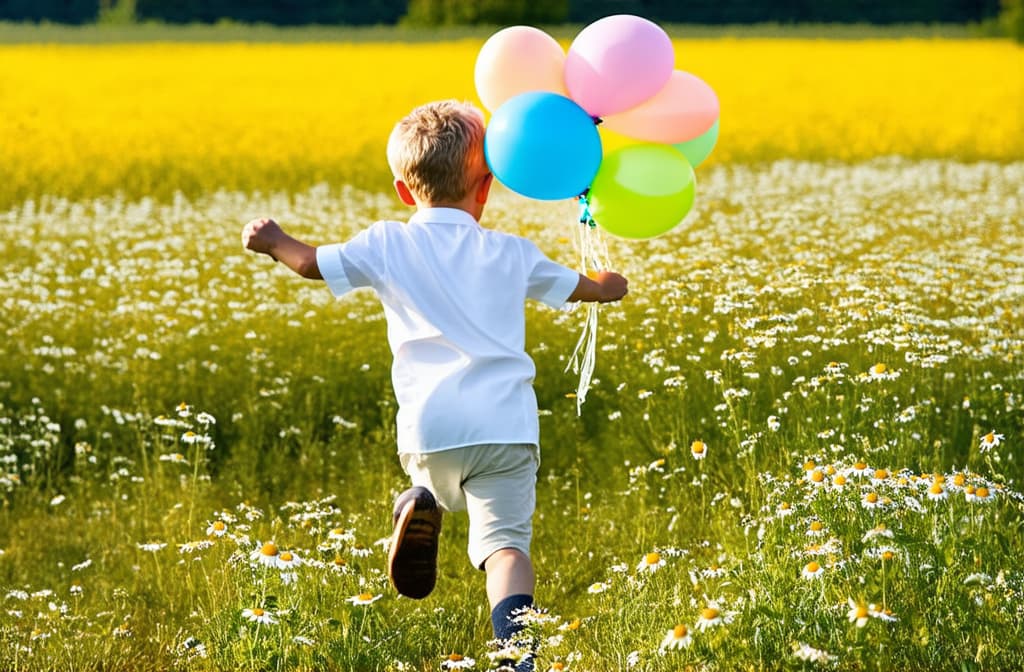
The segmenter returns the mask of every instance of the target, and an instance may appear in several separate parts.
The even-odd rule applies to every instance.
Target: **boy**
[[[485,570],[495,638],[506,640],[522,628],[512,620],[514,611],[532,605],[535,579],[529,555],[539,452],[538,412],[532,384],[536,368],[525,350],[524,300],[529,297],[558,308],[567,301],[617,301],[627,293],[627,280],[614,272],[602,272],[592,279],[549,260],[531,241],[480,227],[479,222],[493,181],[483,153],[484,123],[481,112],[467,103],[445,101],[419,106],[396,125],[388,141],[387,154],[399,199],[418,210],[406,224],[380,220],[345,243],[313,247],[286,235],[272,219],[258,219],[247,223],[242,234],[244,247],[274,257],[305,278],[322,279],[337,297],[356,287],[373,287],[383,304],[393,356],[392,378],[398,403],[397,438],[400,461],[414,485],[396,500],[388,574],[399,593],[418,600],[434,589],[441,511],[469,510],[469,555],[474,567]]]

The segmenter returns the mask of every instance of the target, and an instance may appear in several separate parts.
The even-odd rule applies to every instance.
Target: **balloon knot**
[[[603,119],[601,117],[597,116],[592,116],[592,119],[595,125],[600,125],[603,123]]]

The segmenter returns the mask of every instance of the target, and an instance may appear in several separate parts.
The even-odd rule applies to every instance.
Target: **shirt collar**
[[[452,224],[459,224],[478,225],[477,220],[473,218],[471,214],[461,209],[444,207],[421,208],[409,219],[409,223]]]

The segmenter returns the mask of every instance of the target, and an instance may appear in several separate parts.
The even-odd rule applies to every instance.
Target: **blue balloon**
[[[587,189],[597,172],[602,159],[601,140],[594,121],[585,110],[569,98],[551,92],[536,91],[520,94],[508,100],[495,110],[485,134],[485,153],[488,164],[495,177],[507,187],[527,197],[543,200],[553,200],[577,197]]]

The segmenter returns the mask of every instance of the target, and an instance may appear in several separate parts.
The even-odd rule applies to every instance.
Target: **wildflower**
[[[851,467],[850,472],[854,475],[861,477],[865,476],[871,473],[872,471],[866,462],[862,461],[858,461]]]
[[[998,434],[993,430],[981,438],[980,443],[980,448],[983,453],[986,452],[992,448],[997,447],[1002,441],[1005,438],[1003,434]]]
[[[214,521],[207,527],[206,532],[207,535],[212,537],[214,536],[219,537],[224,535],[227,530],[227,526],[225,522],[219,519]]]
[[[335,541],[347,543],[351,543],[355,541],[355,536],[353,532],[341,527],[330,530],[328,534],[328,539]]]
[[[167,543],[155,542],[150,542],[146,543],[140,543],[136,545],[140,550],[148,552],[155,553],[161,550],[167,546]]]
[[[682,649],[689,647],[692,642],[692,638],[686,625],[684,624],[678,624],[667,632],[659,647],[661,651]]]
[[[206,435],[197,434],[190,430],[181,435],[181,440],[187,444],[195,444],[208,445],[212,443],[212,439]]]
[[[889,471],[883,468],[880,468],[875,470],[871,477],[872,483],[876,484],[880,484],[885,482],[891,475]]]
[[[832,482],[832,486],[837,489],[842,489],[847,483],[847,478],[842,474],[836,474],[833,478]]]
[[[372,549],[364,547],[362,544],[356,543],[348,550],[354,557],[367,557],[373,553]]]
[[[770,415],[767,420],[767,425],[770,430],[774,432],[778,431],[781,425],[778,417],[774,415]]]
[[[441,664],[442,669],[471,669],[475,667],[475,660],[456,653],[450,653]]]
[[[190,417],[191,413],[191,407],[186,402],[182,402],[177,406],[176,411],[179,417],[184,418]]]
[[[730,623],[736,612],[723,612],[716,602],[709,602],[707,606],[701,610],[696,625],[697,630],[702,631],[725,624]]]
[[[899,619],[894,615],[892,611],[886,608],[871,604],[868,609],[870,616],[888,622],[895,622]]]
[[[693,457],[698,460],[704,459],[706,457],[707,445],[702,441],[696,440],[692,442],[690,449]]]
[[[132,636],[132,632],[128,624],[129,623],[123,623],[113,628],[112,633],[111,633],[113,637],[118,638],[128,638]]]
[[[261,546],[250,554],[250,559],[265,566],[274,568],[278,566],[279,549],[274,542],[266,542]]]
[[[364,606],[369,605],[378,600],[383,596],[381,595],[374,595],[370,593],[361,593],[345,599],[346,601],[356,606]]]
[[[980,486],[975,489],[973,501],[981,503],[987,503],[993,500],[995,496],[994,491],[989,489],[988,487]]]
[[[62,494],[55,496],[50,500],[50,506],[58,506],[66,500],[66,496]]]
[[[866,375],[867,379],[872,381],[883,380],[893,380],[899,377],[899,371],[891,370],[883,363],[878,363],[871,367],[870,367]]]
[[[810,483],[815,486],[819,486],[824,485],[826,478],[824,472],[819,469],[815,469],[807,473],[808,474],[807,478]]]
[[[887,528],[884,523],[879,523],[877,526],[866,532],[862,539],[862,542],[866,542],[879,536],[892,539],[893,535],[893,532]]]
[[[803,578],[809,580],[820,578],[824,571],[824,569],[817,561],[811,561],[805,565],[801,573]]]
[[[929,488],[927,494],[928,499],[932,501],[942,501],[948,497],[948,492],[943,488],[942,484],[936,481]]]
[[[571,621],[565,623],[557,628],[561,631],[574,631],[578,630],[581,626],[582,622],[579,618],[576,618]]]
[[[178,648],[179,655],[183,655],[189,658],[207,658],[207,650],[204,644],[194,637],[190,636],[183,641]]]
[[[72,572],[80,571],[87,568],[92,565],[92,560],[87,558],[80,563],[76,564],[71,567]]]
[[[810,523],[807,531],[807,535],[813,537],[822,536],[825,532],[824,524],[817,520],[815,520]]]
[[[655,572],[666,564],[664,560],[658,552],[652,552],[644,555],[636,568],[638,572],[646,571],[653,574]]]
[[[848,603],[850,607],[848,614],[849,621],[852,623],[856,623],[856,627],[861,628],[865,626],[868,621],[870,616],[868,608],[863,604],[854,602],[853,598],[848,598]]]
[[[588,587],[588,594],[598,594],[604,592],[609,588],[609,584],[604,582],[595,582]]]
[[[835,657],[827,652],[822,650],[817,649],[805,643],[800,643],[794,646],[794,656],[806,662],[821,663],[827,663],[832,661]]]
[[[197,540],[195,541],[185,542],[178,545],[178,551],[182,554],[190,554],[194,552],[205,550],[213,545],[213,542],[208,540]]]
[[[179,453],[170,453],[168,454],[163,454],[159,457],[159,461],[165,462],[169,462],[177,464],[189,464],[188,460],[183,454]]]
[[[252,622],[255,622],[261,624],[276,624],[276,621],[271,613],[261,608],[247,608],[242,610],[242,617]]]
[[[215,417],[208,413],[204,411],[196,415],[196,422],[204,426],[208,426],[216,423]]]
[[[791,506],[788,502],[783,502],[777,508],[776,514],[780,519],[794,512]]]
[[[303,646],[311,647],[316,646],[317,642],[312,638],[300,635],[297,635],[292,638],[294,642]]]
[[[290,551],[284,551],[279,554],[277,558],[277,567],[282,570],[287,570],[292,569],[301,565],[302,561],[297,555]]]
[[[861,503],[864,508],[873,509],[881,506],[880,499],[877,493],[872,491],[865,494],[861,499]]]

